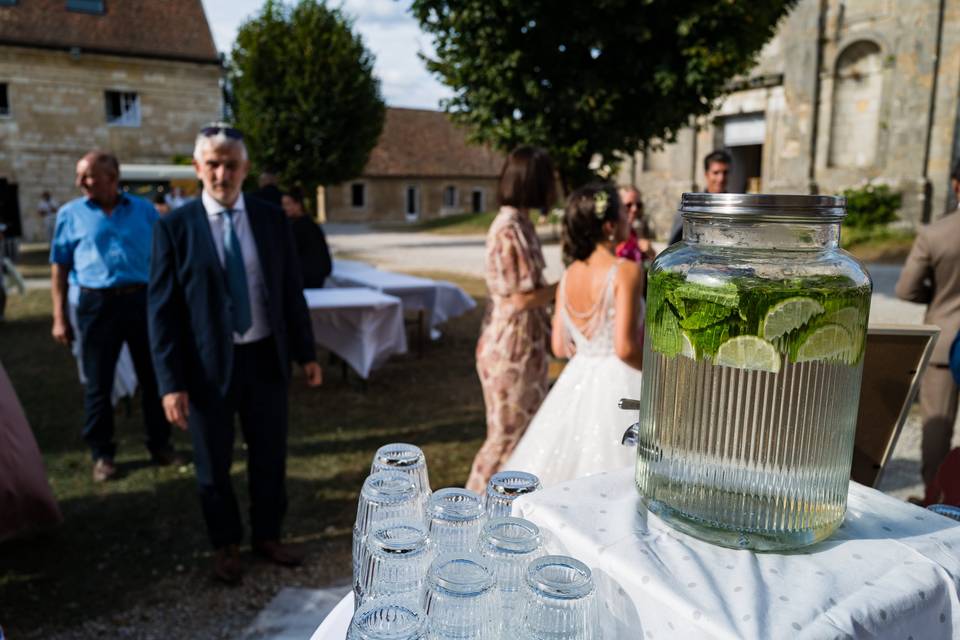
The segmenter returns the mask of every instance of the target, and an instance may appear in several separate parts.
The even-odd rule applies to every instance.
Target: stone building
[[[79,195],[74,185],[75,164],[85,151],[97,147],[113,150],[123,163],[150,164],[170,163],[175,155],[191,155],[195,134],[202,124],[219,118],[222,112],[221,65],[200,0],[0,0],[0,214],[10,220],[18,207],[26,239],[43,236],[36,210],[42,191],[47,190],[61,203]]]
[[[487,211],[495,206],[496,187],[504,156],[486,147],[467,144],[465,131],[452,123],[444,113],[430,110],[398,108],[387,108],[383,132],[360,177],[350,182],[322,188],[318,198],[321,219],[334,222],[371,222],[376,221],[411,222],[459,213]]]
[[[950,167],[960,153],[960,0],[800,0],[763,50],[751,74],[732,83],[732,92],[720,103],[712,115],[679,132],[676,142],[656,151],[635,154],[622,164],[619,181],[636,184],[643,192],[645,205],[661,238],[667,232],[681,193],[703,189],[702,158],[714,148],[726,148],[734,157],[730,190],[775,193],[835,193],[870,180],[888,184],[903,195],[902,219],[912,225],[936,218],[952,207],[948,176]]]

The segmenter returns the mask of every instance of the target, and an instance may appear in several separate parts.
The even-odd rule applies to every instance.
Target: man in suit
[[[928,225],[920,228],[896,286],[896,296],[905,300],[928,305],[924,322],[938,325],[941,330],[920,388],[920,401],[923,418],[922,437],[922,474],[925,485],[929,487],[949,450],[957,411],[958,391],[949,368],[949,355],[950,347],[960,327],[960,215],[955,211]],[[960,198],[960,160],[951,172],[951,186],[956,197]]]
[[[150,340],[163,407],[170,422],[191,432],[202,508],[210,540],[215,549],[214,575],[223,582],[236,583],[242,578],[238,547],[244,533],[230,478],[234,439],[234,413],[238,414],[247,449],[253,551],[276,563],[291,566],[301,563],[298,555],[280,542],[281,522],[286,509],[285,477],[288,385],[291,360],[301,364],[308,386],[320,386],[323,374],[316,361],[309,318],[302,291],[299,268],[288,222],[279,208],[240,193],[250,165],[241,133],[225,124],[205,126],[195,141],[194,166],[203,186],[202,196],[160,218],[155,228],[149,288]]]

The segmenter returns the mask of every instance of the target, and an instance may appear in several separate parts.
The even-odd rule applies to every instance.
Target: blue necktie
[[[228,290],[232,303],[232,312],[233,326],[235,333],[244,334],[252,325],[252,318],[247,281],[242,249],[234,227],[233,215],[235,211],[228,209],[224,211],[224,234],[223,239],[224,259]]]

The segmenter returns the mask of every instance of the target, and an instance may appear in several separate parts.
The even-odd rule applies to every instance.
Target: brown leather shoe
[[[116,475],[117,470],[111,458],[98,458],[93,465],[92,478],[95,483],[102,483],[111,479]]]
[[[213,572],[216,579],[226,584],[233,585],[240,584],[242,577],[242,568],[237,545],[228,545],[215,550]]]
[[[302,564],[304,559],[302,554],[291,547],[275,540],[262,540],[254,542],[252,546],[254,553],[278,565],[289,567],[296,567]]]
[[[151,461],[154,465],[163,467],[168,466],[181,466],[185,464],[185,459],[173,449],[160,451],[151,453]]]

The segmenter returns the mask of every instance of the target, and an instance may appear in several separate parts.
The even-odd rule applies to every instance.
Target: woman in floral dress
[[[544,277],[544,261],[539,240],[529,216],[530,209],[546,209],[555,202],[555,178],[552,164],[545,150],[532,147],[519,147],[509,154],[501,173],[498,195],[500,209],[487,234],[485,270],[489,301],[476,351],[477,368],[483,390],[487,424],[487,438],[475,457],[466,488],[482,493],[490,478],[510,455],[547,393],[548,371],[549,316],[546,307],[554,297],[556,284],[548,285]]]

